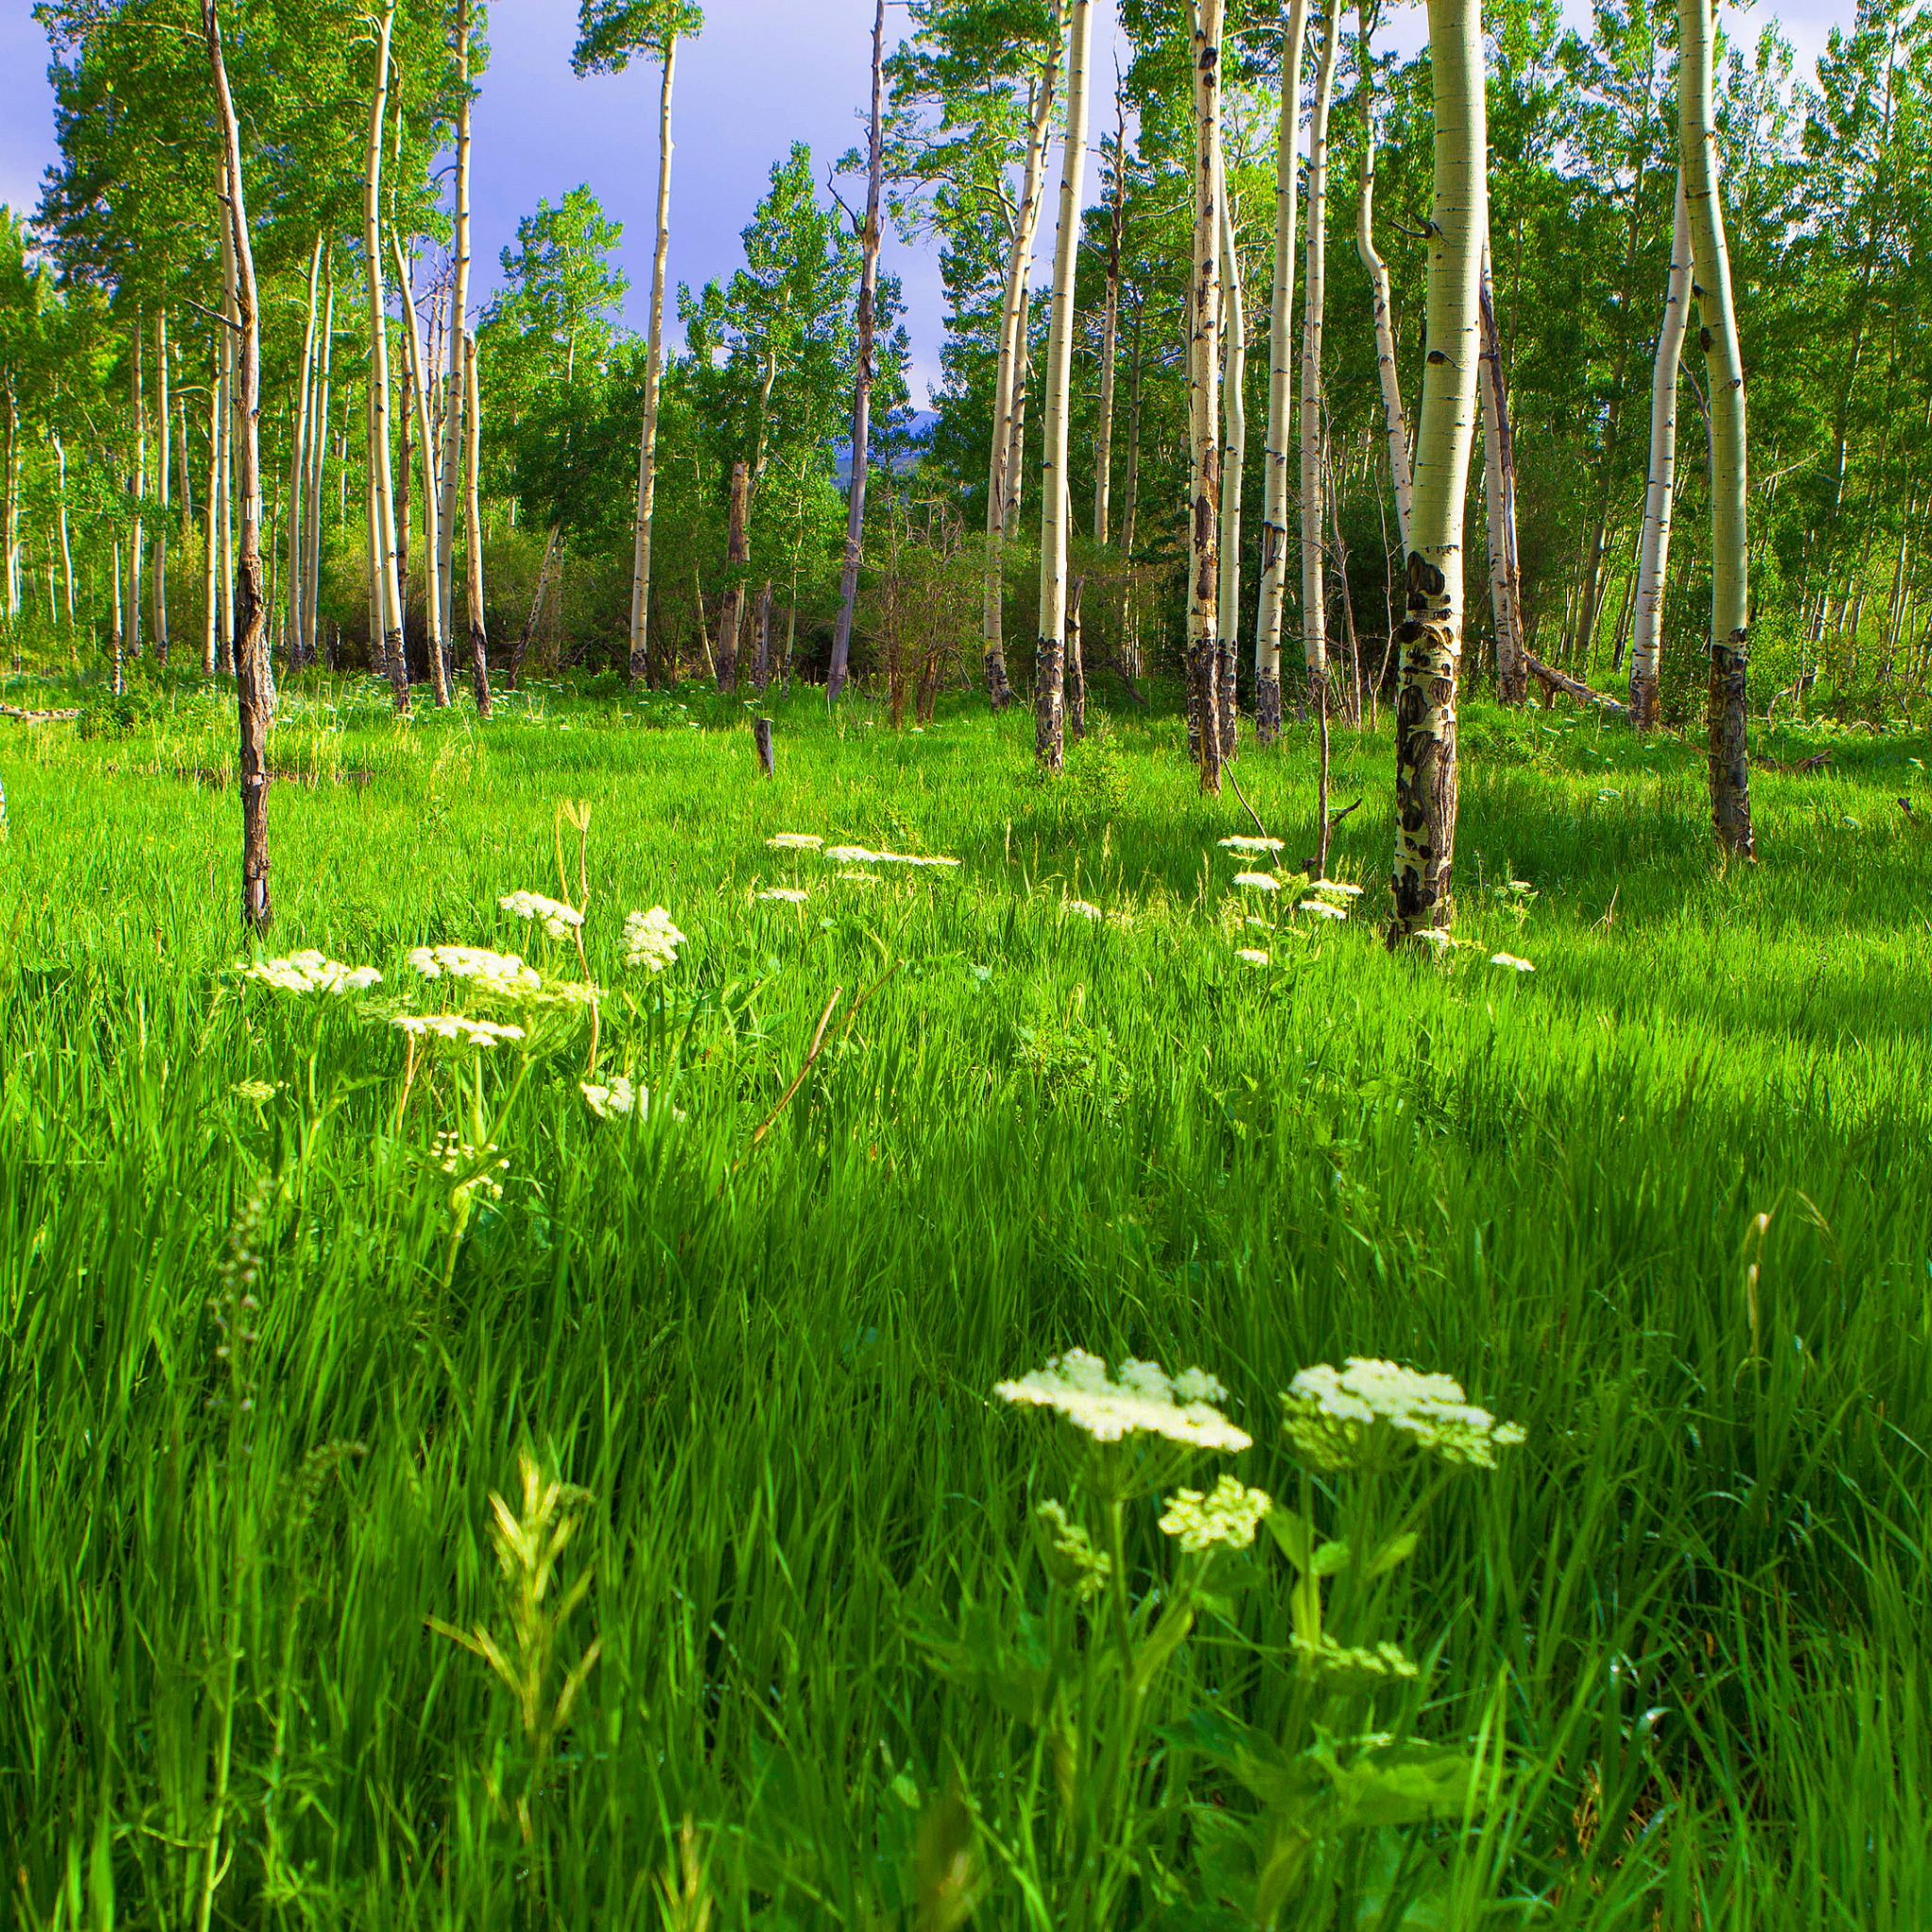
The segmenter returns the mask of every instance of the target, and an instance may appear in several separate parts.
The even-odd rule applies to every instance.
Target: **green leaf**
[[[1307,1573],[1313,1559],[1313,1533],[1310,1525],[1295,1511],[1277,1505],[1263,1518],[1263,1522],[1287,1557],[1300,1572]]]
[[[1349,1545],[1345,1541],[1330,1541],[1320,1545],[1313,1553],[1312,1563],[1313,1574],[1318,1577],[1333,1576],[1346,1567],[1350,1555]]]
[[[1418,1544],[1418,1535],[1414,1532],[1407,1532],[1391,1539],[1376,1551],[1366,1565],[1365,1575],[1370,1578],[1380,1576],[1407,1560],[1413,1554]]]

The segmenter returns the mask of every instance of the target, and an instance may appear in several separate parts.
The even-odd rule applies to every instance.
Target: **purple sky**
[[[709,0],[705,33],[680,49],[676,97],[671,278],[694,283],[729,273],[741,258],[738,239],[772,167],[795,138],[808,141],[821,168],[863,138],[873,8],[869,0]],[[633,283],[629,321],[643,325],[656,177],[656,69],[577,81],[568,68],[577,9],[571,0],[496,0],[491,10],[491,58],[475,120],[477,269],[493,275],[497,254],[536,202],[587,182],[625,229],[621,259]],[[25,0],[0,0],[0,200],[30,210],[54,146],[44,40]],[[916,400],[938,373],[941,297],[934,257],[888,240],[887,266],[903,276],[910,308]],[[1724,28],[1737,40],[1753,40],[1764,19],[1781,16],[1807,75],[1833,23],[1850,24],[1853,0],[1761,0],[1754,8],[1724,8]],[[1426,38],[1423,8],[1397,3],[1388,25],[1388,42],[1407,51]],[[1103,73],[1110,73],[1113,0],[1101,0],[1095,36]],[[889,45],[906,30],[903,6],[888,6]],[[1041,225],[1041,258],[1051,255],[1051,219]],[[1587,16],[1587,8],[1566,0],[1566,14]]]

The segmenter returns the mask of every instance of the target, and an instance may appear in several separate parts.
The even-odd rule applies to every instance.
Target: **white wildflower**
[[[430,1015],[405,1014],[394,1018],[391,1024],[414,1039],[430,1038],[490,1049],[500,1041],[516,1041],[525,1038],[524,1028],[475,1019],[463,1014],[446,1013]]]
[[[828,860],[841,864],[861,864],[876,861],[881,855],[862,846],[840,845],[824,848],[822,856]]]
[[[502,1199],[504,1189],[498,1174],[508,1170],[509,1160],[498,1157],[500,1152],[495,1143],[486,1143],[480,1150],[464,1141],[458,1132],[452,1131],[439,1135],[431,1146],[430,1157],[447,1176],[469,1175],[454,1190],[453,1202],[464,1219],[472,1197],[480,1192],[493,1199]]]
[[[932,855],[905,855],[884,850],[869,856],[876,862],[924,868],[950,868],[958,866],[963,862],[956,858]]]
[[[676,961],[678,946],[687,943],[687,937],[673,923],[665,908],[658,906],[645,912],[633,909],[627,917],[625,931],[627,965],[645,967],[655,974]]]
[[[592,982],[556,980],[545,980],[538,990],[524,996],[525,1004],[540,1007],[585,1007],[596,1005],[603,996],[604,989]]]
[[[1419,928],[1410,933],[1409,938],[1441,950],[1452,947],[1455,943],[1450,934],[1439,928]]]
[[[1224,838],[1218,841],[1219,846],[1240,854],[1250,855],[1275,852],[1284,849],[1284,841],[1278,839],[1245,835],[1236,835]]]
[[[1343,921],[1348,917],[1347,908],[1321,900],[1307,899],[1299,903],[1296,910],[1336,921]]]
[[[994,1392],[1007,1402],[1052,1408],[1099,1442],[1115,1442],[1131,1434],[1153,1434],[1188,1446],[1237,1452],[1250,1447],[1252,1439],[1231,1424],[1211,1403],[1226,1393],[1216,1380],[1197,1369],[1171,1378],[1157,1363],[1129,1360],[1122,1364],[1117,1380],[1109,1376],[1105,1360],[1077,1348],[1021,1378],[998,1384]]]
[[[1312,894],[1329,894],[1351,898],[1362,896],[1364,889],[1359,885],[1349,882],[1320,879],[1311,883],[1307,890]]]
[[[1218,1546],[1240,1550],[1251,1546],[1259,1521],[1273,1508],[1272,1498],[1262,1491],[1247,1488],[1233,1475],[1222,1474],[1213,1491],[1207,1493],[1182,1489],[1171,1498],[1158,1524],[1163,1533],[1178,1538],[1183,1551],[1197,1554]]]
[[[852,882],[866,883],[883,883],[881,874],[853,868],[848,868],[834,875],[839,879]]]
[[[588,1082],[580,1082],[580,1089],[590,1108],[599,1119],[606,1120],[629,1116],[633,1112],[637,1096],[632,1084],[626,1077],[618,1074],[608,1087]]]
[[[1494,1467],[1494,1450],[1522,1443],[1525,1433],[1516,1424],[1499,1424],[1488,1411],[1468,1404],[1461,1386],[1446,1374],[1418,1373],[1389,1361],[1351,1357],[1341,1372],[1324,1363],[1299,1373],[1283,1397],[1285,1432],[1305,1462],[1324,1473],[1381,1463],[1391,1449],[1414,1446],[1453,1465]]]
[[[236,1097],[258,1107],[272,1099],[285,1083],[245,1079],[231,1085],[229,1090]]]
[[[1232,883],[1237,886],[1271,892],[1279,891],[1280,880],[1275,874],[1248,871],[1234,874]]]
[[[1077,1602],[1096,1596],[1112,1573],[1111,1558],[1104,1552],[1094,1549],[1086,1527],[1069,1521],[1062,1504],[1052,1500],[1037,1507],[1034,1516],[1037,1546],[1051,1581],[1072,1591]]]
[[[789,904],[804,904],[808,896],[806,891],[788,888],[773,888],[757,892],[756,897],[760,901]]]
[[[413,948],[408,955],[408,963],[425,977],[432,980],[445,975],[467,982],[484,995],[518,1001],[541,991],[541,975],[525,964],[521,956],[471,947],[447,945]]]
[[[1078,900],[1067,901],[1066,909],[1091,922],[1099,922],[1104,916],[1101,908],[1089,902]]]
[[[319,951],[310,948],[289,957],[257,961],[242,970],[242,977],[271,986],[276,990],[300,994],[326,993],[338,996],[364,991],[381,981],[382,974],[373,967],[352,967],[327,958]]]
[[[1234,957],[1256,967],[1267,967],[1270,963],[1270,955],[1267,951],[1254,948],[1238,948]]]
[[[1534,964],[1526,959],[1500,952],[1491,955],[1490,963],[1498,967],[1521,973],[1535,972]]]
[[[549,937],[555,940],[566,940],[575,928],[582,927],[584,914],[570,905],[528,891],[517,891],[501,896],[499,900],[500,908],[526,920],[540,920]]]
[[[823,845],[823,839],[818,835],[786,832],[780,832],[768,838],[766,841],[769,848],[783,850],[818,851]]]

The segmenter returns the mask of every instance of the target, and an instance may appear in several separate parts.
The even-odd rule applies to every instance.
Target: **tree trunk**
[[[1746,736],[1748,628],[1746,406],[1719,180],[1712,97],[1714,30],[1708,0],[1678,0],[1680,167],[1690,232],[1710,426],[1713,585],[1708,695],[1709,787],[1714,831],[1724,851],[1749,860],[1755,857]]]
[[[1451,882],[1457,811],[1457,691],[1464,606],[1462,528],[1476,394],[1481,246],[1487,228],[1487,136],[1481,22],[1476,0],[1429,0],[1430,44],[1435,91],[1434,166],[1426,305],[1426,344],[1407,570],[1407,614],[1399,631],[1403,656],[1397,722],[1396,836],[1391,946],[1424,929],[1448,929],[1454,918]]]
[[[1692,271],[1689,213],[1681,166],[1674,201],[1673,252],[1653,377],[1649,464],[1640,558],[1629,689],[1631,722],[1640,728],[1652,728],[1657,722],[1660,640],[1675,489],[1676,398]]]
[[[225,327],[217,328],[210,374],[208,438],[208,477],[206,502],[207,523],[204,565],[205,625],[204,647],[204,674],[213,678],[219,667],[220,620],[219,589],[222,422],[224,418]]]
[[[1114,191],[1111,202],[1101,348],[1098,416],[1094,440],[1094,541],[1108,543],[1120,298],[1121,257],[1126,179],[1124,89],[1117,89],[1117,121]]]
[[[408,670],[404,649],[395,494],[391,459],[391,403],[388,335],[384,298],[379,200],[382,134],[387,111],[390,60],[396,0],[383,0],[366,152],[363,231],[370,343],[369,407],[370,460],[375,516],[375,572],[380,608],[372,621],[381,626],[383,659],[392,685],[396,711],[404,715],[410,709]]]
[[[519,688],[522,670],[528,650],[535,637],[549,586],[559,542],[560,529],[554,525],[550,531],[525,626],[512,651],[508,675],[508,687],[513,691]],[[702,611],[700,611],[700,631],[702,635]]]
[[[480,443],[480,404],[476,343],[474,334],[463,331],[463,378],[466,391],[464,491],[466,574],[466,602],[475,694],[479,715],[487,719],[492,711],[488,672],[486,617],[479,491]]]
[[[437,445],[428,388],[428,359],[425,357],[408,263],[399,234],[391,226],[391,239],[406,321],[405,344],[408,383],[414,398],[417,437],[423,471],[424,544],[425,586],[425,629],[433,701],[438,709],[450,704],[447,648],[441,614],[440,575],[442,553],[439,518],[439,491],[434,457]]]
[[[845,683],[863,542],[864,506],[869,462],[870,408],[873,384],[877,267],[881,241],[880,206],[883,175],[884,31],[886,0],[877,0],[873,38],[872,99],[868,155],[868,197],[862,238],[863,263],[857,319],[856,371],[852,431],[852,469],[841,589],[841,607],[836,625],[827,681],[827,706],[836,704]]]
[[[1130,362],[1127,448],[1123,491],[1124,511],[1121,523],[1120,548],[1124,560],[1131,571],[1136,525],[1141,420],[1141,344],[1144,307],[1137,303]],[[1134,598],[1132,579],[1124,575],[1121,587],[1119,652],[1123,670],[1130,676],[1141,675],[1138,629],[1140,606]]]
[[[1491,596],[1496,644],[1498,693],[1502,703],[1520,704],[1526,698],[1527,675],[1521,613],[1521,569],[1518,543],[1513,444],[1500,336],[1494,311],[1488,246],[1485,242],[1480,292],[1481,368],[1479,382],[1484,436]]]
[[[171,438],[173,422],[168,374],[168,349],[165,309],[156,310],[157,422],[157,490],[158,510],[155,540],[152,625],[157,664],[165,668],[169,656],[169,637],[167,609],[169,525],[172,506]]]
[[[761,697],[768,690],[771,677],[771,654],[772,582],[768,578],[762,585],[758,600],[756,617],[756,651],[753,675],[754,688]]]
[[[745,597],[744,569],[749,560],[747,524],[749,501],[749,472],[747,463],[739,460],[732,468],[727,534],[726,588],[721,604],[714,666],[716,684],[720,691],[735,691],[738,683],[738,657]]]
[[[238,675],[236,645],[234,507],[234,481],[239,378],[236,363],[237,288],[238,269],[228,225],[224,222],[222,237],[225,325],[221,332],[223,354],[219,475],[221,624],[222,669],[230,675]]]
[[[1325,233],[1329,118],[1341,28],[1340,7],[1332,6],[1325,19],[1310,116],[1299,426],[1303,646],[1309,706],[1325,732],[1329,711],[1324,555],[1323,342],[1325,301]],[[1326,815],[1323,806],[1320,856],[1325,857]]]
[[[630,686],[649,685],[648,616],[656,476],[656,450],[662,375],[665,294],[670,229],[669,218],[672,155],[672,108],[676,46],[675,34],[663,41],[659,112],[659,159],[656,228],[648,331],[643,417],[641,437],[627,674]]]
[[[270,702],[262,587],[261,499],[258,438],[259,398],[259,333],[258,290],[246,209],[239,128],[225,72],[216,0],[202,0],[202,19],[224,136],[228,194],[223,220],[231,236],[236,265],[235,292],[240,324],[238,415],[241,434],[240,489],[241,512],[236,643],[241,787],[243,817],[242,915],[258,933],[272,921],[266,806],[267,745]],[[223,1794],[218,1792],[208,1847],[202,1920],[215,1883],[222,1831]]]
[[[1219,384],[1221,306],[1219,193],[1223,180],[1220,64],[1224,0],[1191,0],[1195,184],[1190,312],[1191,559],[1188,620],[1188,674],[1193,739],[1203,793],[1220,794],[1221,761],[1216,670],[1218,610],[1220,460]]]
[[[142,593],[147,488],[147,422],[142,319],[137,306],[130,341],[133,360],[134,508],[130,536],[127,629],[129,655],[138,659],[142,654]],[[12,602],[18,603],[17,510],[9,557],[9,569],[14,578]],[[17,497],[17,479],[13,486]]]
[[[58,532],[63,575],[64,605],[67,626],[72,630],[75,622],[74,571],[67,501],[67,469],[64,443],[57,433],[52,439],[57,459]]]
[[[1071,497],[1067,465],[1074,276],[1079,239],[1088,120],[1088,74],[1093,0],[1071,0],[1066,117],[1044,388],[1041,484],[1041,567],[1035,678],[1036,758],[1042,770],[1057,774],[1064,764],[1063,721]]]
[[[1074,581],[1068,602],[1065,622],[1065,651],[1064,667],[1066,728],[1076,741],[1086,737],[1086,708],[1087,689],[1084,672],[1081,605],[1086,579],[1080,578]]]
[[[303,589],[306,579],[306,501],[311,465],[309,459],[315,373],[319,286],[324,237],[318,230],[308,273],[304,340],[298,369],[296,419],[291,444],[287,520],[288,584],[287,672],[298,671],[304,660],[307,637]]]
[[[473,94],[470,80],[472,0],[456,0],[453,32],[457,94],[455,216],[443,419],[443,454],[437,561],[438,598],[441,629],[453,654],[455,634],[454,561],[460,477],[463,467],[467,314],[471,255],[471,167]]]
[[[1390,275],[1386,265],[1375,246],[1373,232],[1376,140],[1374,103],[1374,71],[1370,54],[1373,14],[1363,0],[1358,0],[1359,48],[1358,95],[1363,129],[1356,250],[1370,279],[1385,431],[1400,541],[1405,558],[1408,551],[1412,496],[1411,463],[1393,332]]]
[[[1307,0],[1291,0],[1285,24],[1276,147],[1276,216],[1270,323],[1270,376],[1261,541],[1261,573],[1257,640],[1255,705],[1257,741],[1265,744],[1276,741],[1281,727],[1280,652],[1289,569],[1287,521],[1290,491],[1288,459],[1293,377],[1291,321],[1293,291],[1298,178],[1296,158]]]
[[[325,295],[311,425],[310,472],[307,493],[308,532],[304,544],[304,575],[299,591],[302,608],[302,635],[308,658],[313,662],[320,651],[318,627],[322,515],[327,455],[335,291],[332,258],[325,252]]]
[[[1241,612],[1241,555],[1242,488],[1247,435],[1245,410],[1245,316],[1231,207],[1224,169],[1219,196],[1220,273],[1224,327],[1223,399],[1223,438],[1217,599],[1216,708],[1222,758],[1227,762],[1238,756],[1236,671]]]

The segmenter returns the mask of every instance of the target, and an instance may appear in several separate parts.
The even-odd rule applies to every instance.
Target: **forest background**
[[[1728,16],[1719,88],[1724,173],[1754,427],[1751,552],[1755,705],[1822,680],[1840,710],[1879,711],[1924,679],[1918,472],[1932,421],[1932,358],[1923,316],[1927,36],[1908,8],[1876,5],[1840,25]],[[0,346],[7,393],[8,621],[76,666],[184,636],[225,662],[229,614],[203,579],[221,291],[212,138],[198,67],[123,34],[53,67],[57,148],[33,222],[9,222]],[[774,580],[774,617],[805,673],[823,675],[836,611],[858,259],[854,108],[865,92],[866,21],[806,38],[745,5],[724,9],[682,51],[685,169],[673,185],[673,267],[651,613],[668,660],[702,675],[733,579]],[[1491,12],[1491,223],[1504,364],[1515,415],[1524,629],[1537,657],[1586,681],[1622,673],[1630,642],[1647,449],[1645,399],[1669,258],[1674,21],[1665,12],[1516,5]],[[493,67],[478,46],[475,283],[483,410],[486,626],[499,660],[525,642],[550,666],[622,667],[648,277],[624,266],[649,247],[656,99],[647,72],[575,79],[561,8],[554,20],[505,19]],[[855,664],[916,651],[925,676],[972,674],[979,600],[964,534],[983,525],[1004,234],[984,186],[1013,170],[1026,88],[1050,35],[1045,7],[1001,8],[1000,56],[972,46],[974,8],[923,4],[892,14],[888,244],[874,457],[901,479],[870,528]],[[1178,659],[1186,462],[1186,105],[1170,10],[1126,5],[1111,25],[1120,99],[1097,101],[1069,433],[1076,479],[1109,450],[1110,528],[1085,503],[1076,575],[1099,588],[1090,648],[1131,670]],[[313,648],[343,666],[370,658],[366,456],[357,371],[369,365],[358,253],[368,35],[275,37],[242,11],[232,25],[242,117],[256,133],[264,324],[262,426],[273,639],[288,654],[293,444],[319,352],[305,289],[317,259],[335,285],[333,425],[302,478],[321,502]],[[1363,128],[1375,119],[1377,242],[1390,261],[1403,391],[1415,396],[1429,154],[1428,64],[1417,8],[1346,20],[1335,86],[1325,409],[1336,521],[1331,631],[1373,668],[1388,657],[1394,544],[1368,282],[1354,242]],[[399,13],[388,219],[402,245],[432,389],[448,324],[453,87],[447,21]],[[1273,19],[1233,19],[1228,160],[1252,346],[1265,344],[1273,194]],[[1681,722],[1700,681],[1709,565],[1703,438],[1687,438],[1664,627],[1664,716]],[[1011,507],[1008,624],[1024,675],[1032,553],[1024,501]],[[730,476],[736,461],[755,468],[748,564],[729,560]],[[1250,355],[1246,381],[1253,475],[1266,425],[1266,357]],[[425,675],[420,538],[408,605],[413,676]],[[739,77],[777,73],[800,112],[762,108]],[[1121,234],[1117,329],[1105,339],[1106,282],[1115,215]],[[163,457],[157,321],[165,328],[172,465]],[[1246,584],[1259,581],[1259,514],[1242,531]],[[1035,289],[1029,333],[1036,366],[1045,341],[1045,291]],[[14,116],[6,165],[22,165],[32,113]],[[400,325],[388,344],[399,398],[408,380]],[[393,411],[405,480],[410,458],[408,407]],[[289,113],[283,80],[299,71],[308,108]],[[1471,491],[1472,554],[1484,550],[1479,490]],[[1471,609],[1472,663],[1480,663],[1487,617]]]

